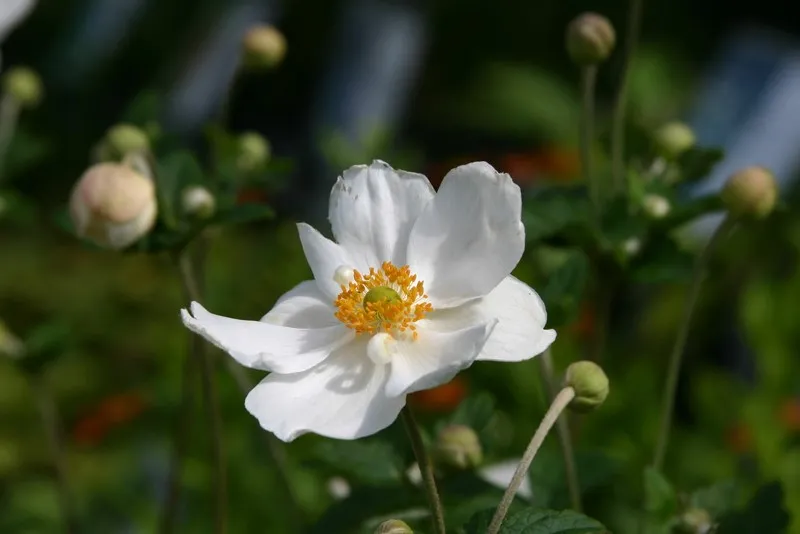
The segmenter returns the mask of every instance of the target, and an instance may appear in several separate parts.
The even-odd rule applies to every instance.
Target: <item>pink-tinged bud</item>
[[[763,218],[770,214],[777,202],[778,190],[774,176],[766,169],[754,166],[738,171],[729,178],[722,192],[722,198],[723,202],[732,216],[737,217],[757,219]]]
[[[125,165],[113,163],[99,163],[89,168],[74,186],[70,200],[70,214],[77,234],[102,247],[112,249],[122,249],[132,244],[148,233],[156,222],[157,208],[156,190],[153,181]]]

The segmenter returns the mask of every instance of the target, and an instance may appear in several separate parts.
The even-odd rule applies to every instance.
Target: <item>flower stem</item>
[[[568,420],[566,415],[557,419],[556,427],[561,447],[571,504],[573,509],[580,512],[582,508],[580,487],[571,434]],[[546,388],[549,402],[553,402],[557,394],[557,389],[551,352],[549,348],[539,357],[543,379]]]
[[[621,75],[615,99],[613,112],[611,149],[612,153],[612,171],[614,192],[618,194],[626,181],[624,157],[624,143],[629,72],[639,37],[643,7],[643,0],[630,0],[627,29]]]
[[[692,281],[684,308],[680,325],[670,357],[660,420],[660,428],[653,463],[653,467],[660,471],[663,466],[669,439],[675,400],[683,353],[685,348],[693,314],[705,276],[708,261],[722,238],[728,234],[735,224],[732,219],[726,218],[715,232],[696,261]]]
[[[215,507],[214,534],[222,534],[226,533],[227,501],[226,470],[223,447],[223,434],[222,423],[216,386],[213,361],[207,349],[208,345],[198,336],[192,336],[189,358],[194,362],[198,362],[201,366],[201,376],[204,404],[212,437],[212,448],[214,471],[214,478],[212,483],[215,493]],[[191,301],[201,301],[201,296],[194,266],[188,251],[184,251],[178,258],[179,269],[187,299]]]
[[[21,108],[20,102],[10,94],[6,93],[0,97],[0,184],[5,177],[6,163],[6,157],[17,126],[18,121]]]
[[[52,393],[42,377],[33,377],[30,382],[38,403],[38,408],[43,428],[46,436],[51,458],[55,472],[59,503],[64,523],[64,533],[69,534],[74,534],[78,532],[75,515],[67,478],[65,455],[57,405],[52,397]]]
[[[531,464],[547,435],[562,412],[576,396],[573,388],[568,386],[564,388],[557,394],[531,440],[520,462],[487,530],[487,534],[497,534],[519,488]]]
[[[597,69],[593,64],[581,69],[582,108],[580,118],[580,147],[581,165],[584,182],[589,189],[591,199],[595,212],[599,214],[600,200],[600,185],[592,170],[592,148],[594,113],[594,98]]]
[[[418,463],[427,494],[434,522],[434,529],[437,534],[446,534],[443,509],[441,501],[439,497],[433,470],[433,465],[426,451],[419,427],[410,408],[406,404],[401,412],[402,419],[411,442],[412,448]]]

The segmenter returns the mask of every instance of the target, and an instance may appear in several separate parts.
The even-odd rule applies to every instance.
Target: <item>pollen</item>
[[[343,323],[358,334],[373,334],[385,332],[391,335],[409,332],[414,340],[418,336],[415,323],[434,309],[427,300],[422,281],[417,281],[416,275],[412,274],[408,265],[398,267],[390,262],[384,262],[379,269],[371,267],[368,273],[362,274],[358,271],[353,271],[352,279],[347,285],[341,284],[341,291],[334,303],[337,310],[334,315]]]

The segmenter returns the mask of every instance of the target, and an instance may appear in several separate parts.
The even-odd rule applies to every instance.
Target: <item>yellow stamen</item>
[[[335,316],[358,334],[374,334],[381,332],[393,334],[410,331],[414,340],[417,336],[415,322],[423,318],[433,309],[424,292],[423,281],[416,281],[416,275],[411,274],[409,266],[397,267],[390,262],[384,262],[379,270],[371,267],[369,273],[363,275],[358,271],[353,271],[353,279],[347,286],[341,285],[341,291],[334,303],[337,309]]]

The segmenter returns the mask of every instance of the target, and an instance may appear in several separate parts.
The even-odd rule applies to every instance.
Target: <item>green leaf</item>
[[[209,224],[229,225],[249,223],[264,220],[268,220],[274,218],[275,212],[270,206],[262,204],[242,204],[233,206],[227,209],[221,210],[209,221]]]
[[[456,410],[444,424],[456,424],[468,426],[479,433],[487,427],[494,413],[495,407],[495,402],[492,396],[484,391],[470,396],[461,402]]]
[[[529,470],[529,478],[532,484],[533,504],[545,508],[565,508],[570,505],[566,474],[561,452],[556,446],[541,449]],[[600,451],[577,451],[575,455],[576,465],[581,491],[584,494],[609,485],[620,470],[620,461]]]
[[[784,493],[780,482],[776,481],[763,486],[758,489],[756,493],[748,503],[743,510],[726,515],[720,522],[716,534],[785,534],[790,523],[790,516],[783,503]]]
[[[678,510],[678,500],[676,492],[664,476],[652,467],[647,467],[643,474],[644,484],[644,498],[645,510],[650,519],[661,524],[665,524],[672,520]]]
[[[692,493],[690,497],[690,502],[693,507],[702,509],[708,512],[713,518],[719,518],[733,510],[736,506],[739,500],[740,493],[738,485],[732,481],[723,481],[697,490]]]
[[[680,204],[674,205],[670,213],[663,219],[657,222],[657,227],[666,231],[676,228],[704,215],[719,211],[723,209],[721,198],[717,195],[711,195],[698,198]]]
[[[66,352],[70,348],[72,341],[72,332],[68,325],[62,322],[49,322],[35,328],[24,340],[25,351],[22,357],[16,361],[23,370],[32,373],[37,373],[50,363]]]
[[[2,164],[3,179],[12,179],[28,171],[32,166],[45,159],[52,151],[52,146],[48,141],[34,135],[24,128],[17,130],[12,138],[6,151],[5,159]]]
[[[605,527],[599,522],[582,514],[570,510],[558,511],[529,508],[507,516],[500,529],[500,534],[588,534],[601,533],[606,531]],[[465,534],[476,534],[485,532],[491,517],[490,511],[484,511],[475,515],[465,527]]]
[[[568,323],[575,317],[582,299],[589,273],[589,262],[584,253],[576,249],[565,250],[565,256],[562,262],[551,272],[545,274],[547,282],[542,289],[541,296],[546,305],[548,312],[548,324],[557,327]]]
[[[404,478],[404,466],[402,457],[398,454],[391,443],[374,438],[355,441],[326,440],[319,443],[314,450],[315,456],[339,474],[350,480],[372,485],[399,484]]]
[[[538,191],[524,202],[522,219],[526,230],[526,239],[529,243],[550,237],[561,232],[571,225],[588,223],[587,215],[590,209],[589,201],[584,187],[555,187]]]
[[[693,272],[695,259],[693,255],[679,247],[677,243],[667,235],[654,236],[646,242],[644,248],[640,254],[634,258],[630,265],[630,273],[632,280],[642,283],[655,284],[683,281],[691,276]]]
[[[678,164],[681,170],[681,176],[684,181],[692,182],[705,178],[724,157],[724,150],[717,148],[709,148],[695,147],[683,153],[678,160]]]
[[[411,524],[407,516],[410,510],[426,512],[426,503],[424,499],[424,492],[406,487],[374,487],[364,486],[353,490],[350,496],[331,505],[310,530],[310,534],[320,534],[362,532],[371,532],[383,520],[391,518],[399,518]],[[427,513],[424,513],[422,521],[427,524]]]

